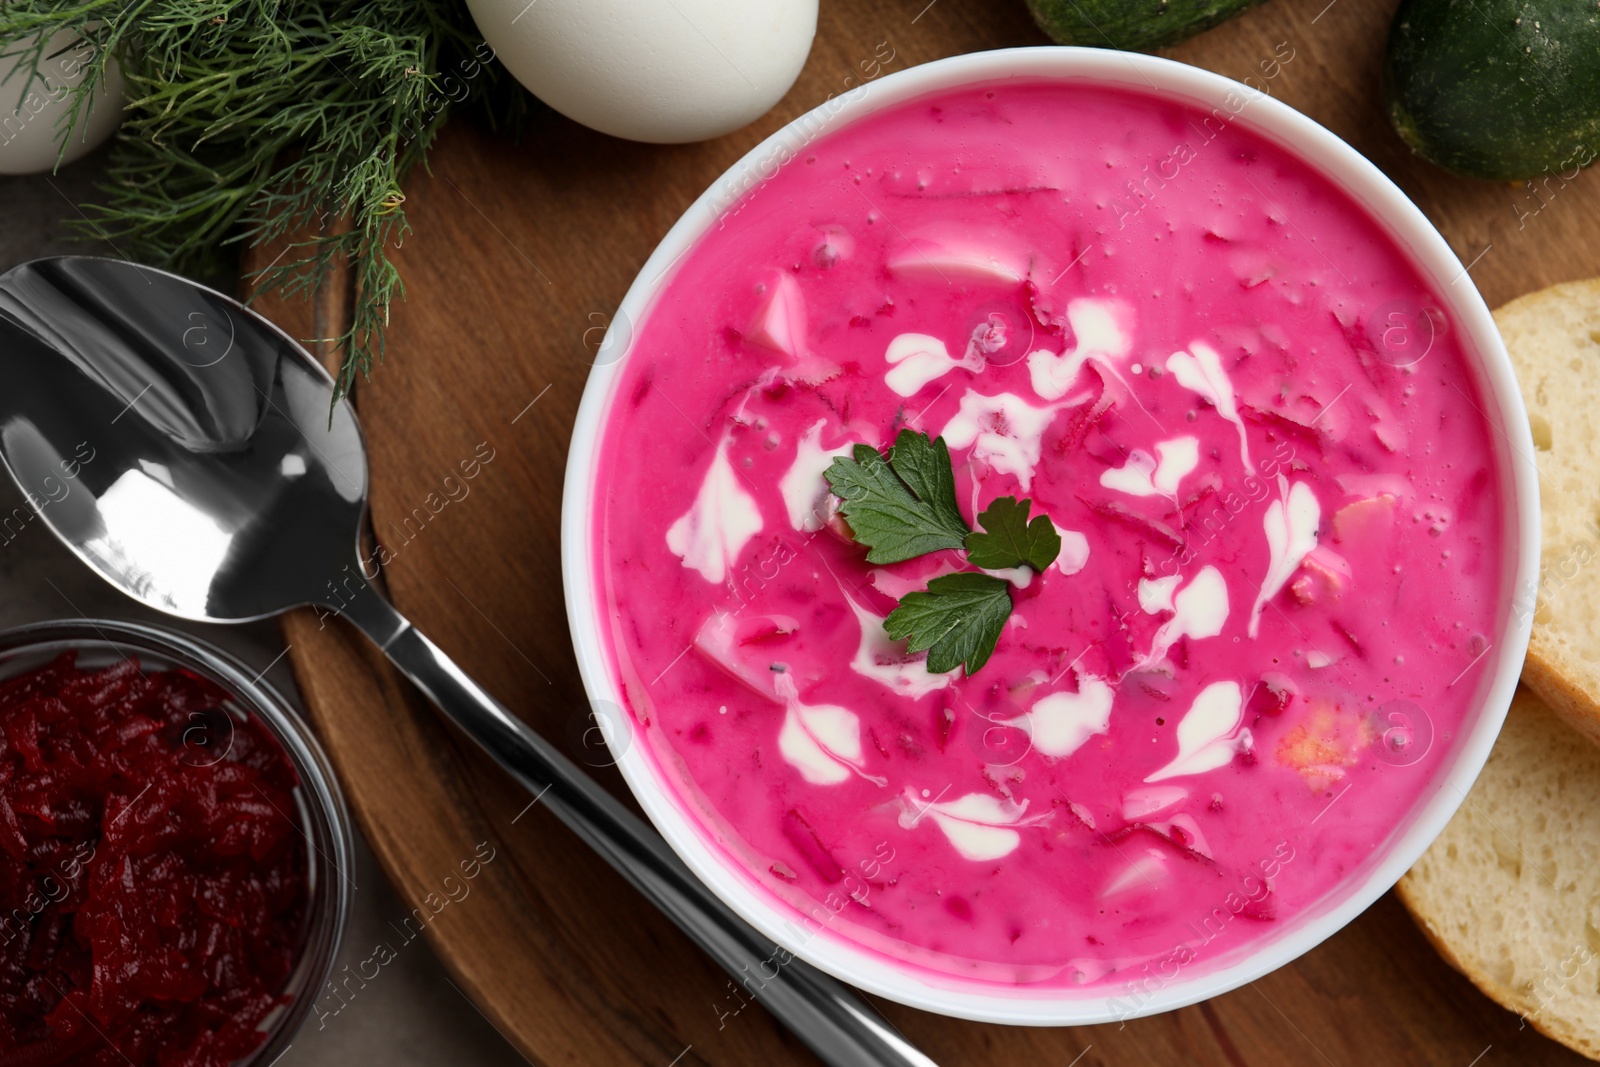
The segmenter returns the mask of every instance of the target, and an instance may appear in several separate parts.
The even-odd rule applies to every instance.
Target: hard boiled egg
[[[0,174],[28,174],[53,170],[59,157],[67,164],[90,152],[108,138],[122,120],[126,92],[121,71],[114,58],[108,61],[103,81],[97,86],[86,110],[67,134],[66,150],[62,154],[59,125],[72,108],[71,88],[79,84],[96,58],[93,45],[71,29],[57,32],[45,46],[37,77],[29,79],[27,71],[15,69],[25,58],[16,54],[24,46],[18,45],[0,60]]]
[[[656,143],[690,142],[712,138],[742,127],[769,110],[790,88],[807,58],[817,25],[817,0],[467,0],[480,32],[512,75],[549,106],[580,123],[618,137]]]

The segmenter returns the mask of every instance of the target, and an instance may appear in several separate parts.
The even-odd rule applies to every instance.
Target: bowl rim
[[[329,759],[310,727],[280,691],[235,655],[189,633],[149,623],[81,617],[28,623],[0,631],[0,677],[8,660],[36,651],[95,648],[121,654],[146,652],[211,677],[257,718],[284,749],[300,780],[301,800],[313,825],[300,828],[307,844],[312,897],[307,916],[306,939],[284,988],[292,1000],[270,1021],[264,1042],[236,1066],[270,1063],[288,1049],[310,1015],[333,971],[348,925],[353,896],[351,874],[355,860],[353,821]]]
[[[604,415],[635,332],[678,260],[739,200],[729,189],[752,189],[750,173],[794,157],[812,137],[915,98],[974,84],[1045,80],[1121,87],[1210,109],[1226,108],[1251,131],[1284,147],[1358,201],[1404,248],[1446,306],[1502,444],[1494,450],[1508,501],[1500,625],[1472,723],[1409,813],[1383,843],[1380,860],[1297,918],[1295,925],[1225,964],[1165,982],[1130,1007],[1123,986],[1040,991],[932,974],[915,965],[903,966],[831,931],[797,941],[789,907],[763,891],[703,831],[643,746],[628,743],[632,734],[601,723],[619,768],[637,800],[683,861],[731,908],[785,950],[843,981],[908,1006],[968,1020],[1020,1025],[1083,1025],[1120,1021],[1182,1007],[1247,984],[1307,952],[1345,926],[1397,882],[1449,822],[1489,755],[1515,690],[1531,630],[1540,538],[1538,488],[1529,423],[1512,367],[1489,310],[1458,257],[1417,206],[1378,168],[1328,129],[1266,93],[1210,71],[1160,57],[1090,48],[1044,46],[962,54],[891,73],[820,104],[755,145],[706,189],[669,230],[636,276],[607,329],[577,412],[564,480],[562,511],[562,567],[569,624],[585,689],[594,706],[627,707],[609,668],[598,606],[599,577],[592,553],[591,505]]]

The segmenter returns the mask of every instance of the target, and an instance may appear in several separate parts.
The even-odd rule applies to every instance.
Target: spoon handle
[[[937,1067],[934,1063],[842,984],[786,952],[742,920],[695,876],[659,835],[559,751],[498,703],[370,586],[363,586],[341,609],[430,700],[610,864],[831,1067]]]

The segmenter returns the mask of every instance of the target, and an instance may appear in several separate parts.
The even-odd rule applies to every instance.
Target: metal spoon
[[[368,481],[364,442],[351,406],[342,400],[330,408],[333,380],[302,347],[265,319],[226,296],[165,272],[105,258],[65,257],[25,263],[0,276],[0,457],[48,527],[111,583],[158,610],[184,618],[219,623],[250,621],[308,604],[334,608],[367,634],[440,709],[684,931],[828,1064],[844,1067],[933,1064],[840,983],[796,959],[770,971],[778,949],[709,891],[654,831],[481,688],[366,583],[358,560],[358,535],[366,509]]]

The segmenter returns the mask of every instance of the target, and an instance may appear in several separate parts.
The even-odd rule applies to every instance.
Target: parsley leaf
[[[886,633],[894,640],[909,639],[908,652],[928,651],[927,669],[940,674],[964,663],[968,678],[984,665],[993,652],[1013,607],[1007,581],[980,573],[962,572],[931,579],[927,591],[908,593],[885,621]]]
[[[926,434],[903,429],[886,458],[868,445],[857,444],[851,458],[837,457],[825,473],[834,493],[842,499],[841,509],[858,542],[870,548],[866,560],[877,565],[898,562],[943,549],[962,549],[970,531],[956,503],[952,462],[944,439],[930,440]]]
[[[931,440],[927,434],[902,429],[889,453],[889,461],[894,470],[919,498],[928,502],[935,510],[941,523],[946,529],[966,531],[968,527],[956,501],[952,460],[943,437]]]
[[[1041,573],[1057,558],[1061,547],[1061,539],[1050,519],[1042,514],[1028,521],[1032,500],[1007,496],[996,498],[977,518],[984,531],[970,533],[964,542],[971,565],[990,570],[1007,569],[1027,565]]]

